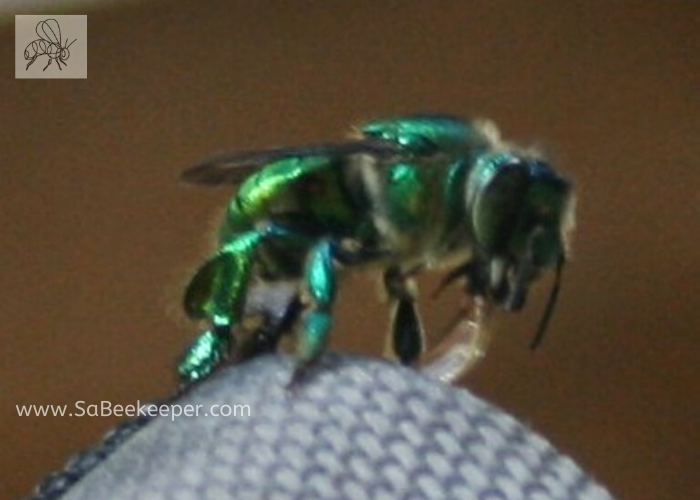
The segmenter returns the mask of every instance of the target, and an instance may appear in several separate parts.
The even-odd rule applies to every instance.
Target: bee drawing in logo
[[[35,62],[37,58],[44,55],[48,56],[48,62],[42,71],[45,71],[51,64],[55,60],[59,70],[62,70],[61,63],[67,65],[66,59],[70,56],[69,48],[77,39],[69,43],[67,38],[63,44],[60,26],[56,19],[47,19],[38,23],[35,30],[39,38],[29,43],[24,51],[24,57],[28,62],[26,70]]]

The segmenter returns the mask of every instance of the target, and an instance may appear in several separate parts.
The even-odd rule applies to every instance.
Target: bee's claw
[[[286,391],[291,395],[295,395],[298,390],[307,382],[312,374],[314,365],[316,363],[310,362],[298,362],[286,387]]]

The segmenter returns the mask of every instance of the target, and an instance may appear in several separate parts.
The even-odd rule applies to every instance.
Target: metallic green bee
[[[536,154],[501,140],[495,125],[486,121],[467,121],[444,115],[413,115],[361,125],[354,137],[343,142],[234,154],[214,158],[182,173],[183,181],[205,185],[238,184],[220,231],[218,251],[195,273],[185,292],[184,309],[191,318],[205,321],[210,325],[188,349],[177,370],[185,383],[203,378],[232,353],[251,353],[274,348],[280,336],[300,321],[297,349],[299,373],[322,354],[330,331],[338,277],[345,268],[370,268],[383,272],[384,286],[393,308],[389,342],[397,358],[406,365],[415,363],[423,351],[423,336],[411,278],[422,270],[450,268],[443,285],[464,279],[466,293],[481,303],[497,305],[514,312],[523,308],[529,287],[544,269],[555,269],[555,284],[532,347],[540,342],[556,301],[562,268],[567,256],[567,236],[573,222],[573,187]],[[251,291],[260,283],[291,283],[295,284],[283,316],[247,347],[239,346],[231,332],[243,322]]]

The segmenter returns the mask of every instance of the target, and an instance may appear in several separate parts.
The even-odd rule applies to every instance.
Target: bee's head
[[[522,157],[507,153],[493,153],[482,157],[475,164],[469,178],[467,198],[473,233],[479,250],[489,263],[487,292],[494,301],[501,304],[508,310],[517,311],[524,305],[530,284],[547,268],[557,268],[557,280],[551,301],[555,299],[559,274],[567,254],[567,235],[573,224],[573,194],[571,184],[540,159]],[[545,325],[551,310],[545,314]]]

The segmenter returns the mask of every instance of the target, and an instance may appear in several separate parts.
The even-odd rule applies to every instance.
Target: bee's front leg
[[[433,349],[427,354],[426,359],[422,360],[420,369],[422,373],[446,383],[455,383],[466,373],[472,369],[484,356],[490,339],[490,335],[486,323],[490,313],[491,305],[485,298],[476,296],[472,298],[470,307],[463,303],[459,314],[445,338]]]

